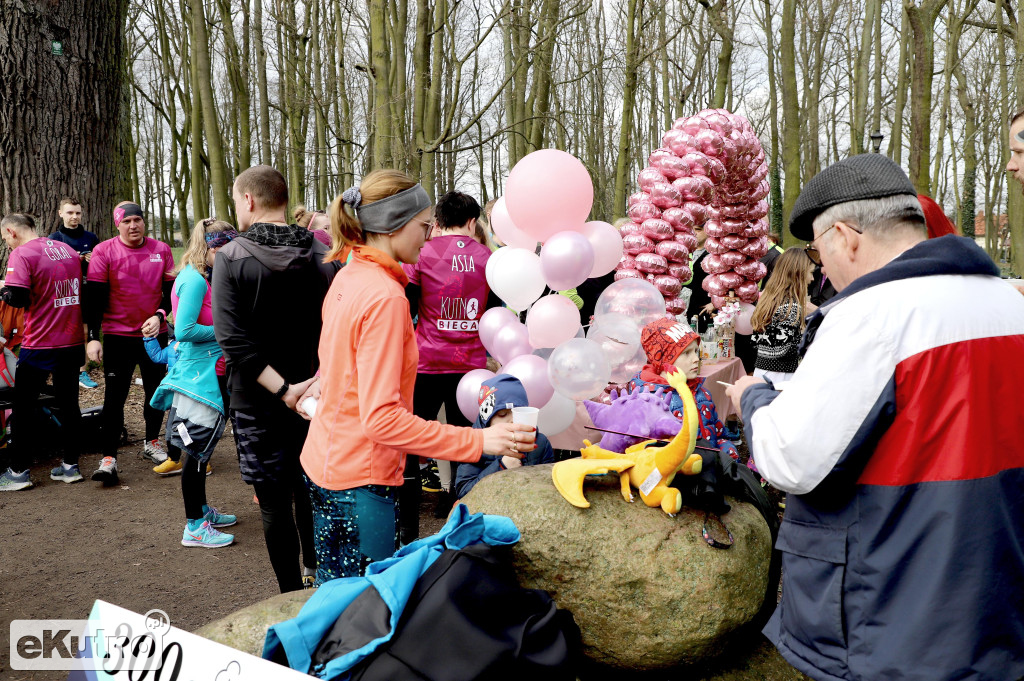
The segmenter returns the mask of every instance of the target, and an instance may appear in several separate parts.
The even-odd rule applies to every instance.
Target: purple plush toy
[[[671,394],[666,394],[661,388],[652,393],[640,385],[632,393],[612,391],[610,405],[586,400],[585,405],[594,424],[598,428],[634,434],[649,439],[661,439],[670,440],[680,431],[681,423],[670,411]],[[643,441],[639,438],[605,433],[599,444],[604,449],[616,452],[624,452],[628,447]]]

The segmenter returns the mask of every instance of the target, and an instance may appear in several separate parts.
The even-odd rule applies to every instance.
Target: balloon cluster
[[[676,120],[672,129],[662,135],[662,147],[651,153],[648,166],[638,176],[640,191],[628,197],[628,215],[632,221],[622,227],[624,254],[617,268],[616,279],[636,278],[651,281],[665,297],[669,314],[684,313],[686,301],[678,296],[684,282],[691,278],[690,255],[699,245],[693,229],[702,224],[708,236],[705,246],[710,255],[701,262],[708,275],[702,283],[716,307],[721,307],[731,290],[744,302],[756,302],[759,293],[757,283],[767,272],[759,259],[767,252],[768,172],[763,149],[747,119],[719,108]]]
[[[546,287],[556,292],[577,287],[588,278],[602,276],[612,271],[623,256],[623,241],[615,227],[602,221],[587,221],[594,200],[591,176],[580,161],[566,152],[549,149],[533,152],[518,162],[509,175],[504,196],[495,203],[491,215],[491,228],[505,245],[490,256],[485,271],[489,288],[509,306],[487,310],[479,320],[479,338],[490,354],[503,365],[501,373],[516,376],[524,386],[531,406],[540,408],[538,429],[551,436],[568,428],[576,414],[575,400],[586,399],[602,392],[612,368],[599,343],[583,338],[579,310],[570,299],[557,293],[542,296]],[[477,398],[481,383],[495,374],[479,368],[462,377],[457,393],[460,409],[468,420],[476,420]],[[524,325],[514,311],[528,311]]]

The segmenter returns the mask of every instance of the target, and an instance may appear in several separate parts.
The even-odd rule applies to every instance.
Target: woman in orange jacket
[[[397,494],[402,483],[406,453],[455,461],[478,461],[482,453],[521,457],[535,448],[535,428],[517,424],[499,424],[483,430],[446,425],[416,417],[411,409],[418,361],[418,349],[404,288],[407,280],[400,263],[414,263],[433,226],[430,200],[425,190],[401,171],[380,169],[366,176],[358,188],[351,188],[333,202],[330,209],[333,248],[326,258],[336,259],[350,245],[353,257],[335,278],[323,305],[323,329],[319,348],[320,376],[298,402],[301,406],[310,395],[318,400],[301,458],[313,506],[318,585],[333,578],[361,575],[370,562],[391,556],[398,545]]]

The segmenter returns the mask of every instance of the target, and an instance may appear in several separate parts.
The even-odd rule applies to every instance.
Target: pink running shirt
[[[478,321],[485,309],[489,292],[484,271],[491,251],[470,237],[462,235],[443,235],[426,242],[415,265],[402,265],[411,283],[421,287],[417,333],[419,356],[418,373],[461,373],[486,366],[486,353],[478,336]]]
[[[81,263],[78,252],[65,243],[38,237],[14,249],[8,261],[6,284],[29,289],[30,303],[26,310],[22,346],[27,349],[52,349],[69,347],[84,344],[82,313],[80,301],[81,277]]]
[[[109,302],[103,316],[102,329],[105,334],[141,337],[141,325],[159,309],[163,295],[163,281],[174,281],[174,262],[170,246],[160,241],[147,237],[139,248],[130,248],[117,236],[97,244],[94,250],[88,271],[88,281],[109,284],[110,290]],[[161,325],[161,332],[166,331],[166,325]]]

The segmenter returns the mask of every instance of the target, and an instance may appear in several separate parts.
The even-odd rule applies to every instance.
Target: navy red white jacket
[[[783,598],[765,632],[790,664],[817,680],[1009,680],[1024,677],[1024,399],[1024,296],[1001,280],[990,258],[968,238],[948,236],[920,243],[878,270],[859,278],[811,317],[805,334],[803,363],[782,392],[758,384],[744,391],[742,405],[750,447],[762,477],[790,494],[776,548],[783,552]]]

